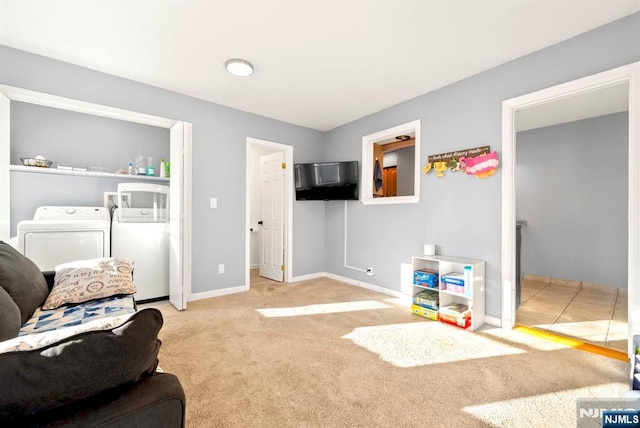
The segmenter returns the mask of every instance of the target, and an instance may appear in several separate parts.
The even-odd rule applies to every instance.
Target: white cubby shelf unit
[[[433,289],[438,291],[439,295],[439,307],[457,303],[467,305],[471,313],[471,324],[469,329],[474,331],[484,324],[485,320],[485,262],[480,260],[438,255],[432,256],[416,256],[412,257],[412,297],[424,289]],[[453,272],[463,274],[465,266],[471,267],[471,284],[465,283],[465,292],[458,292],[446,289],[441,277]],[[434,289],[429,287],[415,284],[413,277],[413,272],[422,269],[429,269],[438,272],[438,287]]]

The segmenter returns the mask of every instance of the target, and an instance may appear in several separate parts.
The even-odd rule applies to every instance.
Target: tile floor
[[[625,352],[627,351],[627,290],[577,282],[561,281],[522,279],[521,304],[516,313],[516,324],[533,327],[554,333],[579,339],[586,342]]]

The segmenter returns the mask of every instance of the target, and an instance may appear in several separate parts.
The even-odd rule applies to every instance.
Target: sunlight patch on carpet
[[[359,327],[342,337],[380,356],[382,360],[399,367],[413,367],[500,356],[520,354],[527,351],[471,332],[460,328],[435,321],[365,327]]]
[[[273,308],[255,309],[262,315],[266,317],[286,317],[325,314],[368,310],[387,309],[393,307],[378,301],[369,300],[367,301],[360,301],[320,304],[285,308]]]
[[[511,399],[497,402],[465,407],[463,411],[474,416],[488,426],[514,426],[540,426],[540,421],[546,421],[544,426],[555,427],[575,427],[577,418],[577,398],[619,398],[624,396],[629,386],[625,382],[598,385],[582,388],[551,392],[550,393]]]

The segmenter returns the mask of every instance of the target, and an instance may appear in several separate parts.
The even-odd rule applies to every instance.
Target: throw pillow
[[[119,257],[103,258],[77,261],[56,266],[54,285],[42,308],[44,310],[55,309],[65,304],[72,303],[80,303],[121,294],[135,294],[136,288],[132,281],[133,261]]]
[[[10,245],[4,242],[0,241],[0,285],[11,297],[19,309],[21,318],[21,324],[24,324],[33,314],[36,308],[40,306],[45,300],[49,291],[45,278],[39,268],[29,259],[23,255]]]
[[[9,339],[15,338],[18,334],[21,327],[21,321],[20,310],[11,297],[1,286],[0,288],[0,343]]]
[[[0,353],[0,424],[15,418],[34,414],[94,396],[106,390],[137,381],[154,374],[157,364],[157,357],[160,345],[157,335],[162,325],[162,315],[157,309],[148,308],[135,313],[122,325],[109,330],[84,332],[36,350]]]

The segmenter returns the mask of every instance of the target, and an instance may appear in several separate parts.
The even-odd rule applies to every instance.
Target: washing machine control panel
[[[58,206],[42,206],[37,208],[34,216],[34,220],[57,220],[72,219],[101,220],[105,219],[110,221],[110,215],[108,210],[103,207],[80,207]]]

